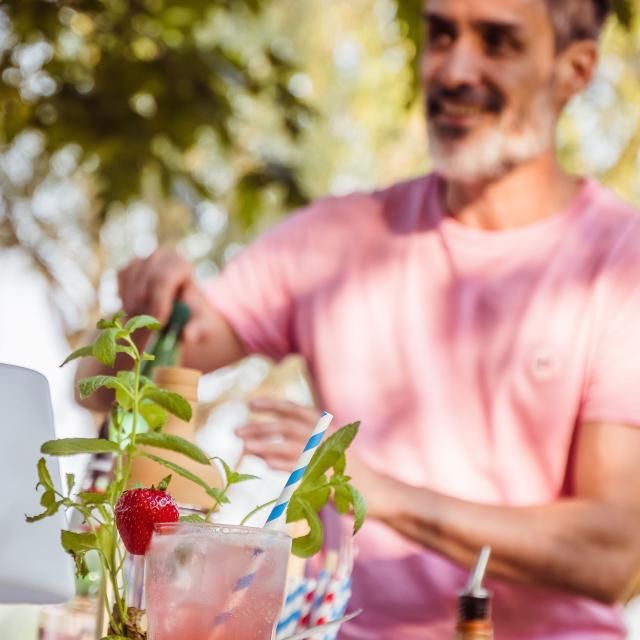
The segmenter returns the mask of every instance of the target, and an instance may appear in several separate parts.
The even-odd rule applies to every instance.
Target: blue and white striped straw
[[[264,526],[267,529],[275,529],[280,528],[286,523],[286,513],[289,502],[293,494],[298,487],[314,454],[321,442],[333,418],[331,414],[323,412],[299,459],[294,469],[280,495]]]
[[[323,412],[298,461],[264,527],[266,529],[282,529],[286,523],[286,511],[291,497],[301,482],[308,465],[321,442],[333,418],[331,414]],[[253,582],[262,563],[263,549],[254,549],[253,560],[246,574],[239,579],[234,587],[224,611],[216,615],[212,623],[212,632],[209,636],[209,640],[218,640],[222,631],[222,625],[229,619],[242,603],[247,591]]]

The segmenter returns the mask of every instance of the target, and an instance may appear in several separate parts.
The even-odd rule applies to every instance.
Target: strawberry
[[[137,555],[144,555],[149,545],[155,524],[177,522],[179,518],[179,512],[175,501],[165,490],[153,488],[143,488],[124,491],[118,500],[115,510],[116,524],[121,537],[128,552]]]

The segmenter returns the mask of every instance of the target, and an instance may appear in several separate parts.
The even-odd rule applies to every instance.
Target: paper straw
[[[310,614],[310,627],[318,625],[322,612],[322,606],[328,594],[328,589],[338,565],[338,553],[335,551],[329,551],[327,554],[324,568],[319,577],[315,596]]]
[[[283,528],[286,523],[286,510],[292,495],[301,482],[308,465],[321,442],[333,417],[330,413],[323,412],[314,429],[293,471],[281,493],[273,510],[268,518],[264,528],[273,530]],[[254,558],[247,573],[238,580],[227,603],[225,610],[216,616],[212,623],[212,633],[209,640],[214,640],[219,637],[222,624],[227,621],[241,604],[249,588],[253,582],[262,563],[263,549],[254,549]]]
[[[282,638],[292,634],[296,631],[298,622],[302,615],[302,609],[307,589],[307,583],[303,578],[291,583],[291,587],[286,597],[279,621],[276,628],[276,638]]]
[[[304,598],[301,610],[301,616],[296,629],[298,631],[302,630],[308,627],[310,613],[312,608],[315,596],[315,592],[317,587],[317,581],[314,579],[308,579],[306,592]]]
[[[290,476],[266,522],[265,528],[270,529],[279,528],[285,525],[286,518],[286,511],[291,497],[301,482],[308,465],[321,442],[333,417],[330,413],[323,412],[296,465],[293,472]]]
[[[307,629],[286,638],[283,640],[303,640],[314,637],[315,638],[330,630],[337,629],[343,624],[357,617],[362,613],[362,608],[338,620],[334,620],[326,624],[313,629]]]

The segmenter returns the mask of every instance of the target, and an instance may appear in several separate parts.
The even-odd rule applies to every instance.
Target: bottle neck
[[[475,621],[459,622],[456,631],[455,640],[493,640],[493,628],[491,622],[487,620]]]

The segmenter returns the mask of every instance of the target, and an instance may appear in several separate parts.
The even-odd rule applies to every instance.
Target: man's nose
[[[474,85],[478,83],[481,75],[480,68],[480,54],[468,41],[462,40],[458,40],[451,48],[443,59],[439,70],[438,77],[440,84],[447,88],[455,88],[464,85]]]

